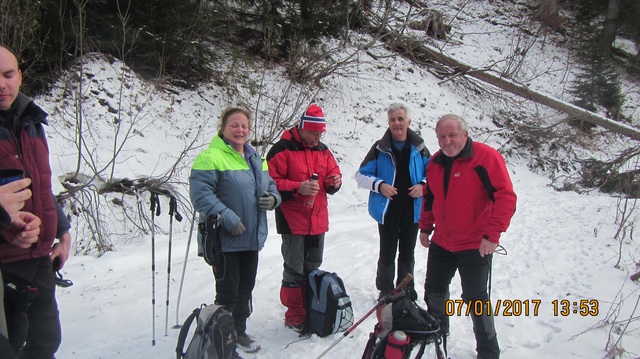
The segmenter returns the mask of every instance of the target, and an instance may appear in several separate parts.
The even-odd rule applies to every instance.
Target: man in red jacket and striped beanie
[[[280,140],[274,144],[267,155],[269,173],[274,180],[282,198],[282,204],[275,210],[277,231],[282,237],[282,245],[281,249],[284,261],[284,267],[280,298],[283,305],[287,307],[285,314],[285,325],[299,332],[303,329],[306,313],[304,302],[305,280],[310,272],[318,268],[322,263],[325,234],[328,230],[327,194],[334,194],[340,189],[342,175],[333,155],[326,145],[319,141],[326,129],[326,123],[323,111],[317,104],[311,104],[301,117],[299,125],[284,132]]]

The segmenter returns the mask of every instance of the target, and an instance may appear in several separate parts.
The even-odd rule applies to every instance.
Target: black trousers
[[[215,303],[223,306],[230,312],[234,318],[234,325],[238,335],[246,333],[246,322],[252,311],[252,292],[255,286],[255,282],[258,264],[258,251],[243,251],[239,252],[224,252],[226,264],[224,277],[222,280],[216,279],[216,292]]]
[[[449,298],[449,286],[454,275],[458,270],[461,279],[462,299],[466,302],[479,300],[484,302],[489,299],[487,289],[490,269],[492,262],[492,255],[481,257],[478,249],[455,252],[448,252],[436,244],[431,243],[428,254],[425,287],[425,301],[427,305],[428,312],[436,318],[441,320],[444,332],[449,333],[449,319],[445,312],[446,302]],[[492,315],[487,315],[486,303],[481,317],[473,314],[474,310],[470,310],[476,341],[476,349],[479,359],[498,359],[500,351],[494,325],[494,319]]]
[[[4,305],[0,309],[0,354],[2,358],[13,359],[17,358],[17,355],[15,351],[8,338],[8,333],[6,325],[6,321]],[[0,272],[0,299],[4,299],[4,286]]]
[[[50,257],[45,257],[30,259],[2,265],[2,270],[19,276],[31,282],[37,289],[37,295],[26,311],[22,312],[6,307],[7,326],[11,343],[18,349],[26,337],[26,343],[22,351],[22,357],[26,359],[52,359],[61,342],[61,327],[59,317],[59,313],[55,296],[55,281]]]
[[[378,264],[376,279],[376,286],[378,290],[386,293],[392,291],[405,277],[409,273],[414,274],[414,255],[417,238],[418,228],[418,224],[413,222],[413,215],[395,216],[391,213],[386,216],[384,225],[378,224],[380,239],[380,244]],[[396,253],[398,253],[397,276],[395,263],[396,257]]]

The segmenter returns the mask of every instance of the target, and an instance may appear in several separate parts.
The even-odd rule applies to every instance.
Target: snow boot
[[[241,333],[236,336],[238,337],[237,338],[236,342],[238,348],[246,353],[254,353],[260,350],[261,348],[262,347],[245,333]]]
[[[285,326],[293,328],[297,331],[295,328],[301,328],[304,326],[306,315],[306,311],[304,301],[304,293],[305,289],[303,283],[282,282],[280,294],[281,303],[287,308],[285,315]]]

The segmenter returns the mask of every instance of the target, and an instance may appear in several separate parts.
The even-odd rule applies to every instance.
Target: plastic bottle
[[[404,358],[407,351],[410,343],[410,339],[408,335],[404,332],[400,330],[397,330],[388,335],[387,345],[385,349],[384,358],[389,359],[400,359]]]
[[[305,201],[305,207],[309,207],[309,208],[313,207],[315,196],[308,195]],[[314,173],[315,174],[312,174],[310,181],[315,182],[319,181],[318,180],[318,174]]]

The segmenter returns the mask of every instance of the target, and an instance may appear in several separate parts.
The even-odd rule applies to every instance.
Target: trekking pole
[[[165,336],[168,336],[169,310],[170,286],[171,260],[172,241],[173,229],[173,222],[174,216],[177,221],[180,222],[182,221],[182,216],[178,213],[177,208],[177,202],[174,196],[170,196],[169,209],[170,222],[169,227],[168,255],[167,270],[167,283],[166,302],[165,325]]]
[[[196,217],[197,215],[194,209],[191,222],[189,235],[188,238],[183,266],[178,295],[176,309],[176,323],[173,327],[173,329],[177,329],[182,328],[178,321],[179,315],[179,310],[181,298],[186,269],[192,236]]]
[[[369,316],[381,306],[386,303],[389,303],[391,298],[395,295],[413,280],[413,275],[409,272],[404,279],[392,291],[383,297],[379,299],[376,305],[370,310],[360,319],[344,332],[344,334],[315,359],[320,359],[325,355],[342,340],[347,336]]]
[[[153,334],[152,339],[152,346],[155,346],[156,342],[155,323],[155,229],[154,216],[159,216],[161,211],[160,206],[158,194],[151,192],[151,196],[150,200],[151,204],[151,222],[152,260],[152,266],[151,264],[152,272],[152,330]]]
[[[492,264],[493,256],[489,262],[488,285],[488,298],[490,301],[491,297],[492,277]],[[507,250],[502,245],[498,245],[494,253],[497,254],[503,255],[507,255]]]

